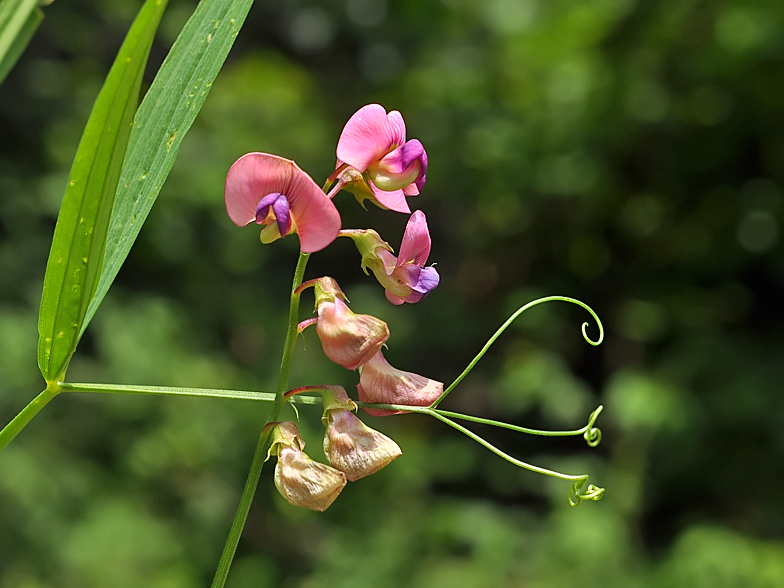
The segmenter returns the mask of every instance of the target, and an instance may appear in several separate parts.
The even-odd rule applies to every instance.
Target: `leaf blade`
[[[96,290],[102,267],[110,216],[138,98],[142,77],[151,45],[167,0],[147,0],[139,12],[127,35],[95,103],[77,150],[55,230],[44,282],[39,320],[38,364],[46,382],[57,381],[62,377],[79,340],[89,302]]]
[[[0,5],[0,84],[3,81],[26,47],[43,18],[43,12],[38,8],[39,0],[1,0]]]
[[[195,119],[241,28],[254,0],[202,0],[176,40],[140,106],[136,116],[112,214],[107,244],[107,254],[98,288],[90,303],[82,329],[82,333],[94,315],[126,258],[148,215],[173,164],[181,142]]]

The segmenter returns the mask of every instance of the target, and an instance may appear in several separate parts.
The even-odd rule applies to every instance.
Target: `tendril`
[[[583,436],[589,447],[597,447],[601,441],[602,435],[601,429],[594,427],[595,422],[603,409],[602,404],[595,410],[591,414]]]
[[[583,492],[582,490],[589,477],[586,473],[578,476],[565,474],[530,464],[517,459],[496,447],[480,436],[455,422],[438,411],[431,409],[425,409],[417,412],[429,414],[467,436],[497,455],[510,463],[524,469],[568,481],[573,481],[568,498],[571,506],[577,506],[584,500],[592,500],[596,501],[602,498],[605,490],[592,484]],[[601,408],[591,414],[598,416]],[[589,427],[587,431],[593,430]]]
[[[578,478],[572,485],[569,495],[569,502],[571,506],[576,507],[584,500],[589,500],[598,501],[603,497],[605,490],[592,484],[588,485],[587,489],[583,493],[582,489],[588,481],[588,475],[585,475]]]
[[[491,337],[477,355],[460,375],[448,386],[437,400],[430,405],[434,410],[438,405],[462,380],[474,367],[497,339],[511,324],[515,319],[528,309],[545,302],[554,301],[563,301],[578,305],[589,312],[597,324],[599,331],[599,335],[596,340],[592,340],[587,334],[587,328],[590,326],[588,322],[584,322],[581,327],[581,333],[586,342],[593,346],[598,346],[604,340],[604,331],[602,323],[595,312],[586,304],[576,299],[560,296],[550,296],[535,300],[526,304],[513,313]]]
[[[601,430],[593,426],[596,420],[603,409],[601,405],[590,414],[588,424],[580,429],[563,431],[554,431],[533,429],[490,419],[438,409],[427,409],[449,418],[474,422],[480,424],[507,429],[526,434],[552,437],[583,436],[590,447],[595,447],[601,442]],[[410,408],[403,405],[385,405],[381,408],[393,406],[392,410],[412,412]],[[369,408],[377,408],[376,404],[368,404]]]

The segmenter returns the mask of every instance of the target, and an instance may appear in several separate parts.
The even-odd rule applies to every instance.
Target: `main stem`
[[[241,536],[258,483],[269,447],[270,435],[262,432],[259,438],[245,486],[212,584],[212,588],[223,588]],[[300,295],[295,291],[302,283],[306,265],[310,254],[300,253],[292,286],[287,330],[275,399],[267,417],[266,423],[277,421],[285,402],[284,393],[287,388],[291,363],[297,335],[298,313]]]
[[[60,392],[60,388],[55,384],[51,384],[33,400],[10,422],[0,431],[0,451],[2,451],[44,406]]]

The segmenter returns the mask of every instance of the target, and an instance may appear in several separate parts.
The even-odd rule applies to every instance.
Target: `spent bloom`
[[[356,369],[365,363],[376,354],[389,337],[389,331],[386,322],[369,315],[356,314],[350,310],[346,303],[346,297],[335,280],[329,277],[323,277],[314,281],[315,303],[318,314],[316,321],[316,330],[326,356],[334,362],[350,370]],[[304,321],[300,325],[300,331],[309,325],[312,321]]]
[[[326,427],[324,442],[324,453],[333,467],[345,473],[347,480],[353,481],[374,473],[390,463],[402,453],[398,445],[390,438],[367,426],[351,412],[357,407],[348,397],[344,388],[337,386],[330,386],[323,392],[324,414],[322,418]]]
[[[386,208],[399,212],[410,213],[405,197],[418,195],[426,182],[427,155],[420,141],[413,139],[406,142],[406,127],[401,114],[397,110],[387,114],[383,106],[376,104],[371,104],[363,107],[354,114],[346,124],[339,139],[336,151],[339,165],[346,164],[364,176],[370,189],[366,189],[361,182],[355,181],[345,187],[362,199],[369,197]]]
[[[399,370],[391,366],[379,351],[374,357],[361,368],[360,382],[357,386],[359,401],[386,404],[393,404],[413,406],[429,406],[440,397],[443,391],[443,383],[415,374]],[[364,409],[370,414],[376,416],[386,416],[402,412],[383,409]]]
[[[295,232],[299,235],[301,251],[305,253],[315,252],[325,247],[335,239],[340,229],[341,220],[337,210],[332,202],[308,175],[297,166],[293,161],[264,153],[248,153],[234,163],[227,174],[225,189],[225,201],[228,214],[232,221],[239,226],[244,226],[253,221],[266,227],[261,231],[261,242],[268,243]]]
[[[330,466],[314,461],[303,451],[305,443],[300,436],[296,424],[288,422],[271,423],[266,427],[271,427],[272,442],[266,458],[275,453],[278,458],[274,474],[275,486],[283,497],[292,505],[304,507],[319,511],[325,511],[339,495],[346,483],[346,477],[344,473]]]
[[[379,282],[384,287],[387,299],[395,305],[399,305],[405,302],[414,303],[420,301],[439,284],[440,276],[434,267],[424,267],[430,252],[431,241],[425,216],[422,211],[417,211],[409,218],[400,249],[399,256],[395,257],[391,252],[391,247],[373,230],[343,232],[353,239],[362,256],[362,267],[366,274],[369,267]]]

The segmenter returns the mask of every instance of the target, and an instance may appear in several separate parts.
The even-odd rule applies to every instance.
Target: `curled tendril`
[[[596,320],[600,330],[599,338],[595,341],[589,338],[587,334],[587,328],[590,326],[588,322],[584,322],[581,327],[581,331],[584,338],[588,343],[594,346],[600,345],[603,340],[604,336],[603,327],[597,316]]]
[[[528,303],[521,307],[510,316],[507,320],[491,337],[477,355],[460,375],[444,390],[440,397],[433,402],[429,407],[435,409],[438,405],[460,382],[473,368],[498,338],[512,323],[518,317],[524,312],[529,309],[545,302],[556,301],[562,301],[571,303],[579,306],[588,311],[596,323],[599,329],[599,335],[596,340],[592,340],[587,334],[587,328],[590,326],[588,322],[584,322],[581,327],[582,335],[586,342],[593,346],[597,346],[602,343],[604,336],[604,331],[603,326],[597,314],[586,304],[576,299],[560,296],[548,296]]]
[[[480,436],[435,410],[429,408],[419,409],[424,414],[428,414],[457,430],[505,460],[521,468],[538,473],[573,482],[568,498],[571,506],[577,506],[584,500],[589,499],[595,501],[601,499],[606,489],[590,484],[584,493],[582,490],[588,479],[587,474],[577,476],[564,474],[524,462],[513,457],[491,444]],[[595,411],[597,417],[600,410]]]
[[[569,502],[571,506],[576,507],[584,500],[589,500],[598,501],[603,497],[605,490],[590,483],[587,488],[583,493],[582,489],[588,480],[588,475],[581,477],[574,482],[569,493]]]
[[[603,409],[602,404],[595,410],[591,414],[583,436],[589,447],[597,447],[601,441],[602,433],[600,429],[594,426],[595,422]]]

